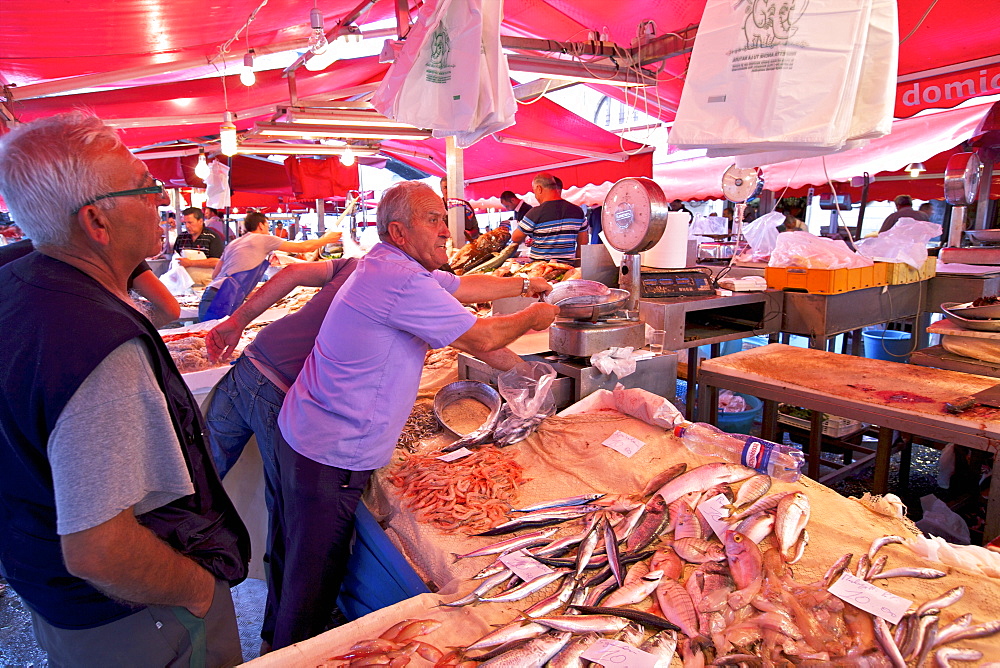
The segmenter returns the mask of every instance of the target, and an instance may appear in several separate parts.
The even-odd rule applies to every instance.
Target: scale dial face
[[[723,195],[730,201],[736,203],[742,203],[746,202],[759,194],[763,187],[763,179],[755,168],[738,168],[733,163],[723,175],[721,184]]]
[[[966,206],[972,204],[976,199],[983,167],[981,160],[976,153],[955,153],[949,160],[946,167],[944,182],[944,191],[946,201],[954,206]]]
[[[638,253],[653,247],[661,237],[666,225],[668,208],[666,198],[659,186],[649,178],[623,178],[613,185],[606,197],[602,211],[602,228],[609,245],[626,254]]]

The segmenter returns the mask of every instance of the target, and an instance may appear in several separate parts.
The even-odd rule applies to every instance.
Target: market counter
[[[402,619],[437,619],[445,625],[422,640],[441,648],[464,646],[491,630],[491,626],[515,620],[519,609],[524,609],[552,592],[554,585],[518,603],[489,603],[452,609],[437,606],[441,600],[451,600],[473,587],[465,578],[492,561],[493,557],[468,558],[454,563],[453,553],[464,553],[505,537],[481,538],[447,534],[415,521],[412,513],[401,506],[397,489],[387,481],[383,470],[374,480],[375,494],[388,514],[389,532],[400,541],[407,557],[431,581],[444,588],[440,593],[416,597],[376,612],[340,628],[253,661],[252,667],[318,665],[349,648],[353,642],[375,637]],[[636,493],[657,473],[682,460],[692,466],[717,460],[692,455],[671,433],[613,409],[599,408],[597,412],[550,419],[530,438],[508,448],[531,480],[519,489],[518,506],[589,492]],[[893,534],[911,538],[916,532],[905,520],[879,514],[857,500],[846,498],[807,477],[795,483],[775,482],[770,492],[792,490],[806,494],[813,512],[809,525],[810,542],[801,561],[794,568],[796,581],[812,582],[821,578],[831,564],[844,553],[864,554],[874,538]],[[965,586],[965,597],[943,615],[949,620],[968,611],[977,623],[1000,618],[1000,590],[989,577],[958,567],[929,563],[902,545],[885,547],[889,567],[932,566],[949,572],[943,580],[900,578],[880,582],[882,587],[919,603],[958,585]],[[646,443],[630,458],[603,446],[602,442],[618,430]],[[1000,646],[988,639],[961,643],[981,650],[993,660],[1000,659]]]

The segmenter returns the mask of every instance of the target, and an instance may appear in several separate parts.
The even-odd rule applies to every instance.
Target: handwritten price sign
[[[869,613],[885,619],[894,624],[898,623],[901,618],[913,602],[884,590],[849,573],[845,572],[838,580],[829,587],[829,591],[839,598]]]
[[[472,451],[467,448],[463,447],[451,452],[437,457],[437,459],[447,462],[451,462],[472,454]]]
[[[589,648],[581,654],[581,658],[589,660],[608,668],[655,668],[657,660],[655,656],[625,643],[608,639],[599,639]]]
[[[724,520],[729,514],[729,510],[724,507],[730,503],[726,496],[720,493],[716,496],[698,505],[697,509],[707,521],[713,530],[720,539],[724,538],[724,534],[728,530],[735,527],[735,525],[731,525]]]
[[[529,581],[546,574],[553,572],[551,568],[531,557],[524,550],[523,549],[501,556],[500,561],[509,568],[516,576],[525,581]]]
[[[613,434],[606,439],[602,444],[630,458],[644,446],[644,442],[628,434],[616,430]]]

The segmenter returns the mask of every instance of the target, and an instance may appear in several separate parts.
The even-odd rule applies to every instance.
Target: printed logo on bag
[[[797,24],[803,16],[809,0],[750,0],[745,9],[746,17],[743,28],[746,44],[732,53],[732,71],[748,70],[758,72],[793,68],[794,51],[778,50],[763,54],[759,49],[771,49],[792,44],[790,40],[798,30]]]
[[[446,27],[442,20],[432,34],[430,58],[426,68],[426,80],[431,83],[442,84],[449,82],[451,78],[451,70],[454,66],[449,60],[451,48],[451,41]]]

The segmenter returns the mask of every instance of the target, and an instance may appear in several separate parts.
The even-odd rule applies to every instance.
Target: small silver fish
[[[508,568],[504,568],[502,571],[486,579],[474,590],[469,594],[461,599],[447,603],[443,602],[438,604],[446,607],[459,607],[478,602],[481,596],[501,584],[512,578],[513,574]]]
[[[513,538],[502,540],[461,555],[453,553],[456,561],[466,558],[496,554],[518,550],[547,543],[549,538],[557,532],[558,528],[552,527],[535,531]]]
[[[575,590],[578,584],[576,580],[572,579],[566,579],[556,593],[530,607],[524,611],[524,614],[530,617],[534,617],[543,616],[552,613],[565,606]]]
[[[653,668],[669,668],[675,653],[678,639],[676,631],[670,630],[664,630],[655,634],[645,641],[640,647],[640,649],[656,657],[656,662]]]
[[[978,650],[944,647],[937,650],[934,655],[935,665],[938,668],[951,668],[951,661],[977,661],[983,658],[983,653]]]
[[[896,577],[911,577],[925,579],[935,579],[945,577],[948,573],[936,569],[928,568],[901,567],[884,571],[875,575],[871,579],[884,579]]]
[[[540,636],[520,647],[498,656],[480,665],[481,668],[540,668],[561,650],[573,635],[567,632],[555,633],[550,632]]]
[[[567,569],[559,569],[550,573],[546,573],[520,585],[504,593],[494,597],[480,597],[480,600],[490,602],[507,602],[520,600],[542,589],[546,586],[558,580],[567,575],[570,571]]]
[[[468,646],[465,650],[475,650],[495,647],[519,640],[535,638],[546,632],[548,627],[533,623],[524,623],[519,620],[503,626],[487,634]]]
[[[594,493],[535,504],[518,509],[513,509],[509,512],[524,513],[566,506],[576,506],[588,504],[606,496],[604,493]]]
[[[588,649],[602,636],[596,633],[587,633],[574,638],[562,648],[558,654],[549,661],[548,668],[584,668],[584,660],[580,657]]]
[[[534,622],[559,631],[568,631],[574,633],[615,633],[623,629],[630,624],[629,620],[620,617],[609,615],[564,615],[534,618]]]
[[[901,544],[905,541],[902,537],[894,535],[886,535],[874,540],[871,545],[867,554],[870,561],[873,561],[880,550],[887,545],[894,544]]]

